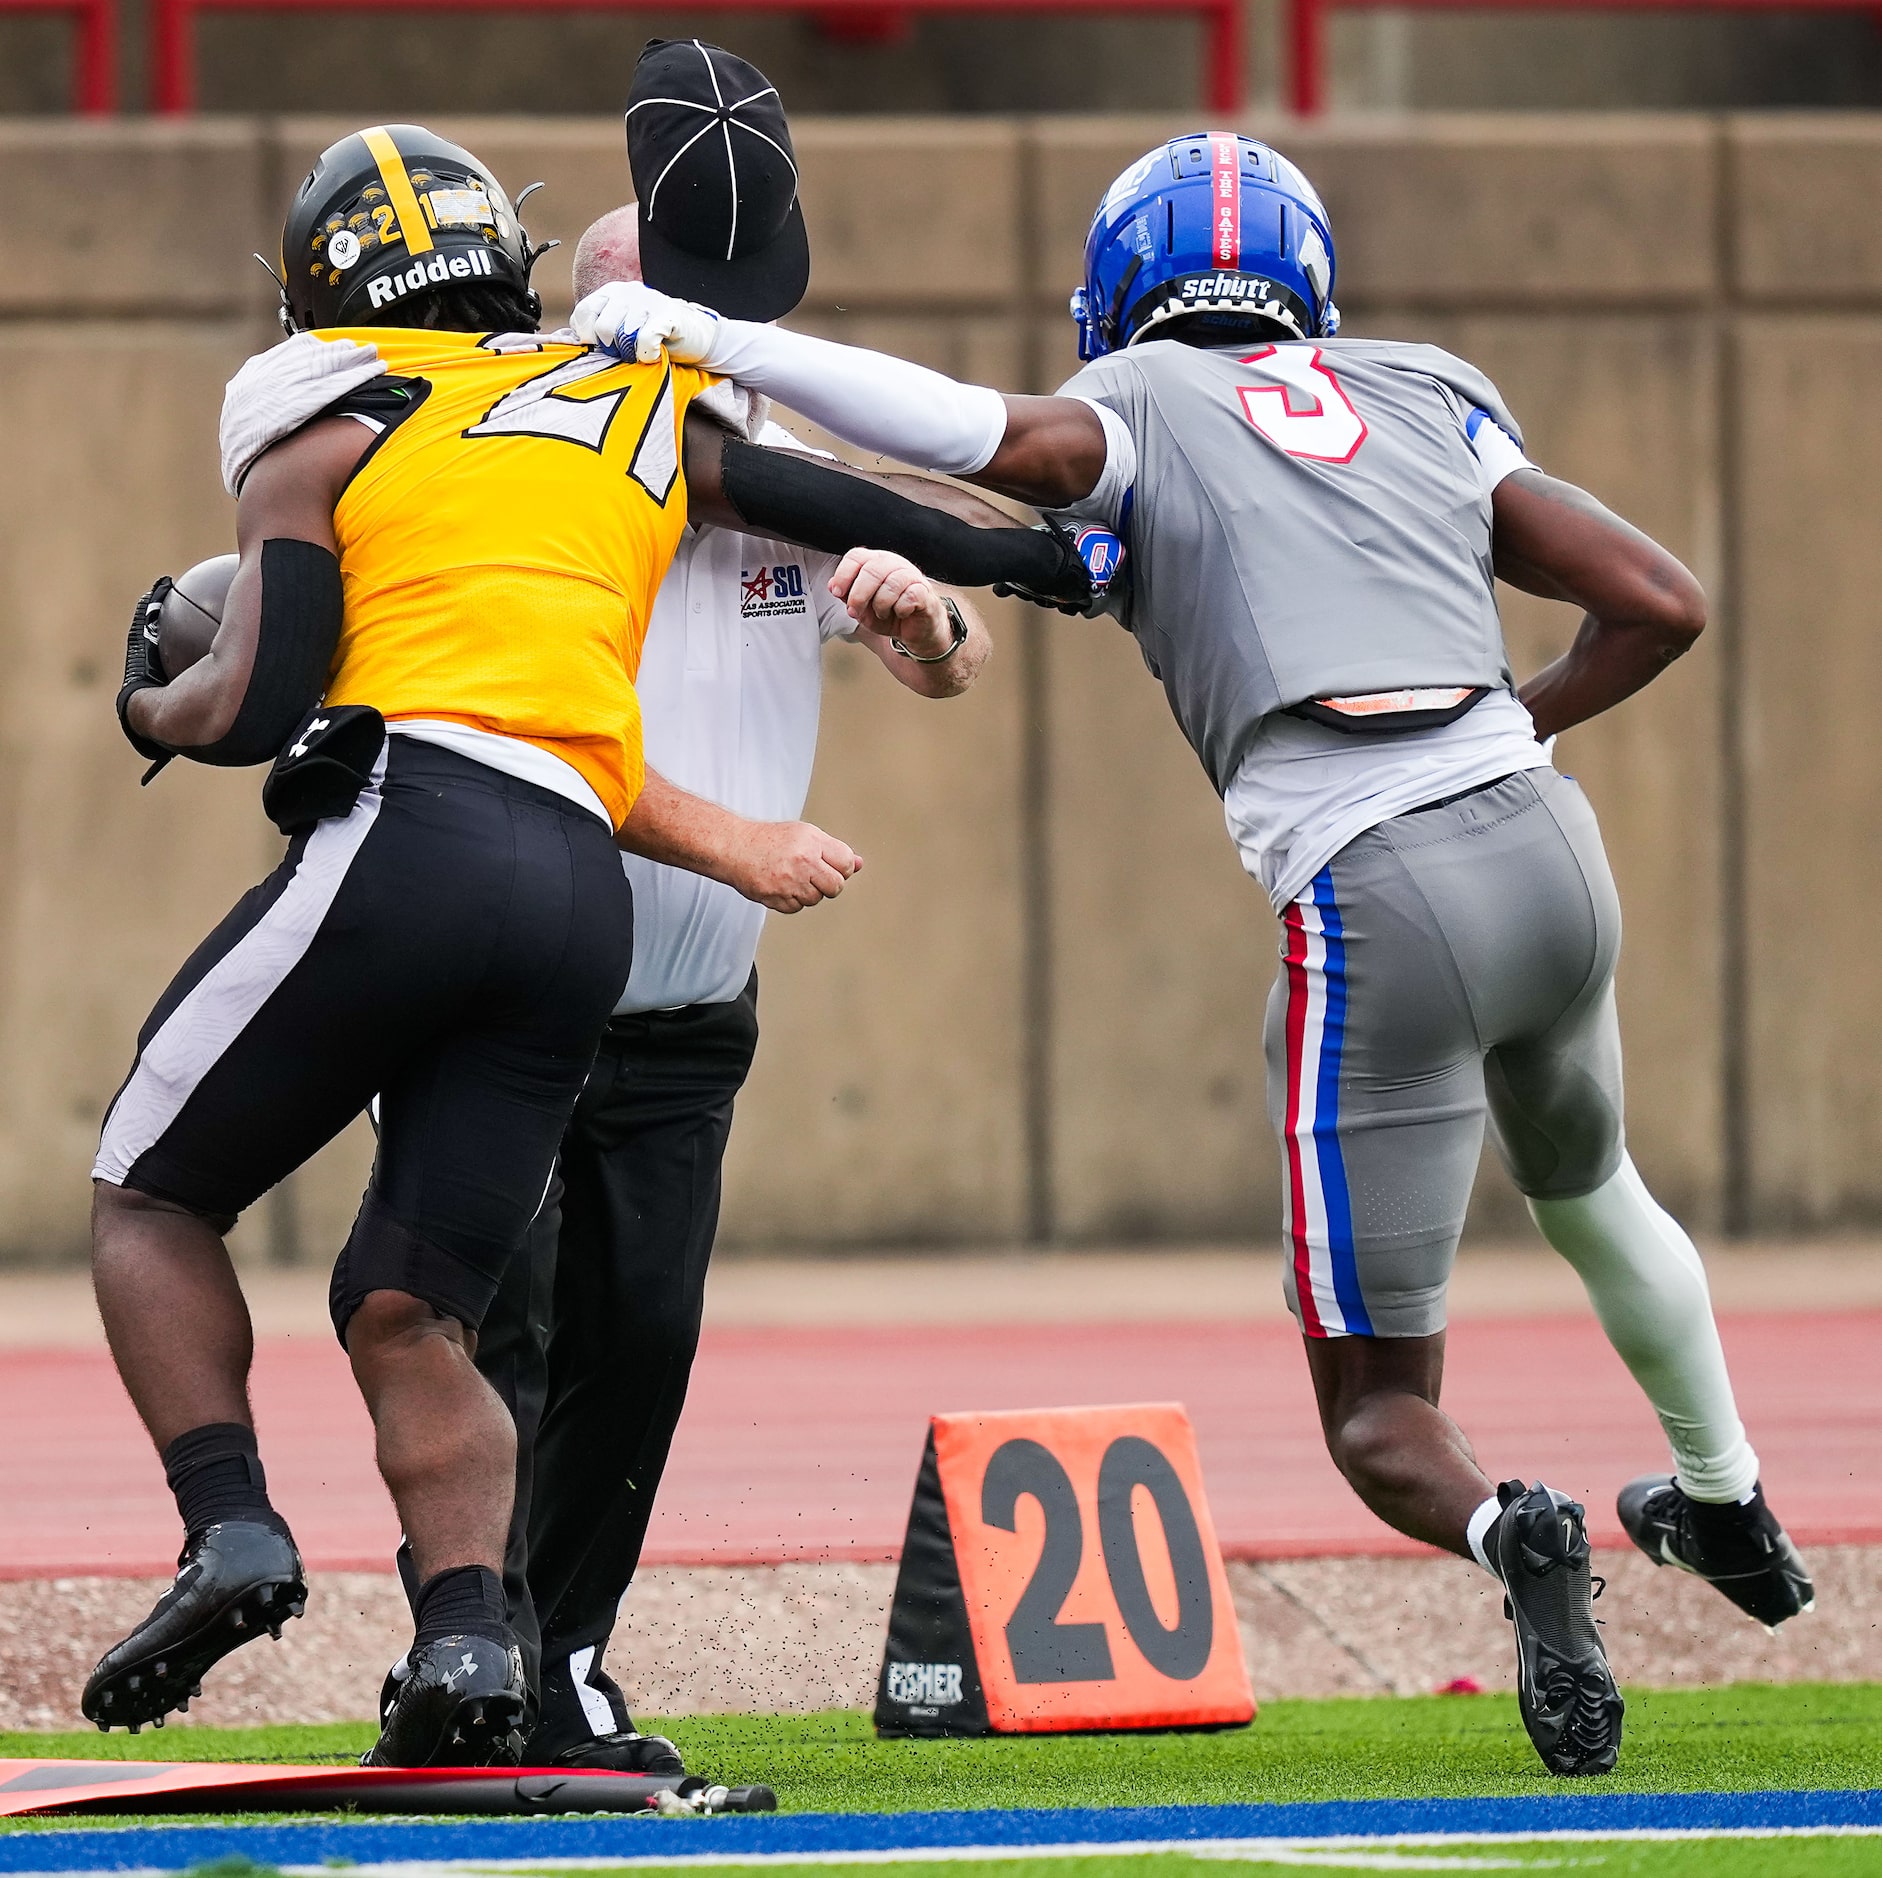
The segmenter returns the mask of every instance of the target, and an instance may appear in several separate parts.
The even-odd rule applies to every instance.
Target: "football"
[[[177,578],[158,615],[157,651],[166,678],[172,681],[207,653],[217,631],[230,584],[239,564],[239,555],[231,552],[201,561]]]

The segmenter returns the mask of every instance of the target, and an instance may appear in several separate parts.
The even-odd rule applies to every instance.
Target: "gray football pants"
[[[1624,1150],[1621,1058],[1612,979],[1621,934],[1618,903],[1594,816],[1577,784],[1553,771],[1536,769],[1381,824],[1348,844],[1284,914],[1281,972],[1268,1002],[1265,1037],[1271,1117],[1283,1146],[1286,1293],[1305,1335],[1425,1336],[1444,1328],[1446,1288],[1481,1152],[1485,1115],[1517,1186],[1534,1199],[1586,1195],[1614,1175]]]

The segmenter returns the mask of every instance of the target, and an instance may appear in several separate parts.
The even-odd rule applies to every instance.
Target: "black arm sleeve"
[[[722,475],[725,498],[755,533],[787,539],[816,550],[839,555],[859,546],[900,553],[931,577],[965,587],[1009,586],[1031,597],[1056,604],[1082,605],[1092,598],[1091,579],[1068,538],[1061,531],[1020,528],[980,528],[864,479],[828,467],[797,453],[754,446],[728,436],[723,446]]]
[[[338,559],[326,548],[291,538],[266,539],[261,556],[262,596],[258,643],[247,689],[230,730],[213,743],[177,749],[177,754],[197,762],[228,768],[271,763],[325,691],[342,624],[343,592]]]

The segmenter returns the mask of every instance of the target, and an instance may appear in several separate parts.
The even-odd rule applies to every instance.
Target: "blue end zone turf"
[[[220,1825],[29,1831],[0,1835],[0,1874],[175,1870],[230,1856],[281,1866],[316,1866],[332,1858],[356,1864],[627,1859],[805,1855],[961,1848],[1102,1845],[1253,1838],[1301,1839],[1440,1834],[1461,1837],[1511,1834],[1862,1828],[1882,1833],[1882,1790],[1710,1794],[1571,1794],[1487,1800],[1399,1800],[1128,1809],[987,1810],[940,1813],[738,1816],[679,1822],[644,1817],[358,1823],[336,1820],[261,1826]]]

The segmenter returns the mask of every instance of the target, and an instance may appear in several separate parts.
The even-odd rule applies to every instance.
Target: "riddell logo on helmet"
[[[492,277],[495,271],[485,248],[475,248],[448,257],[436,253],[428,260],[415,262],[402,272],[373,279],[368,285],[369,305],[374,309],[383,308],[408,295],[456,280]]]

